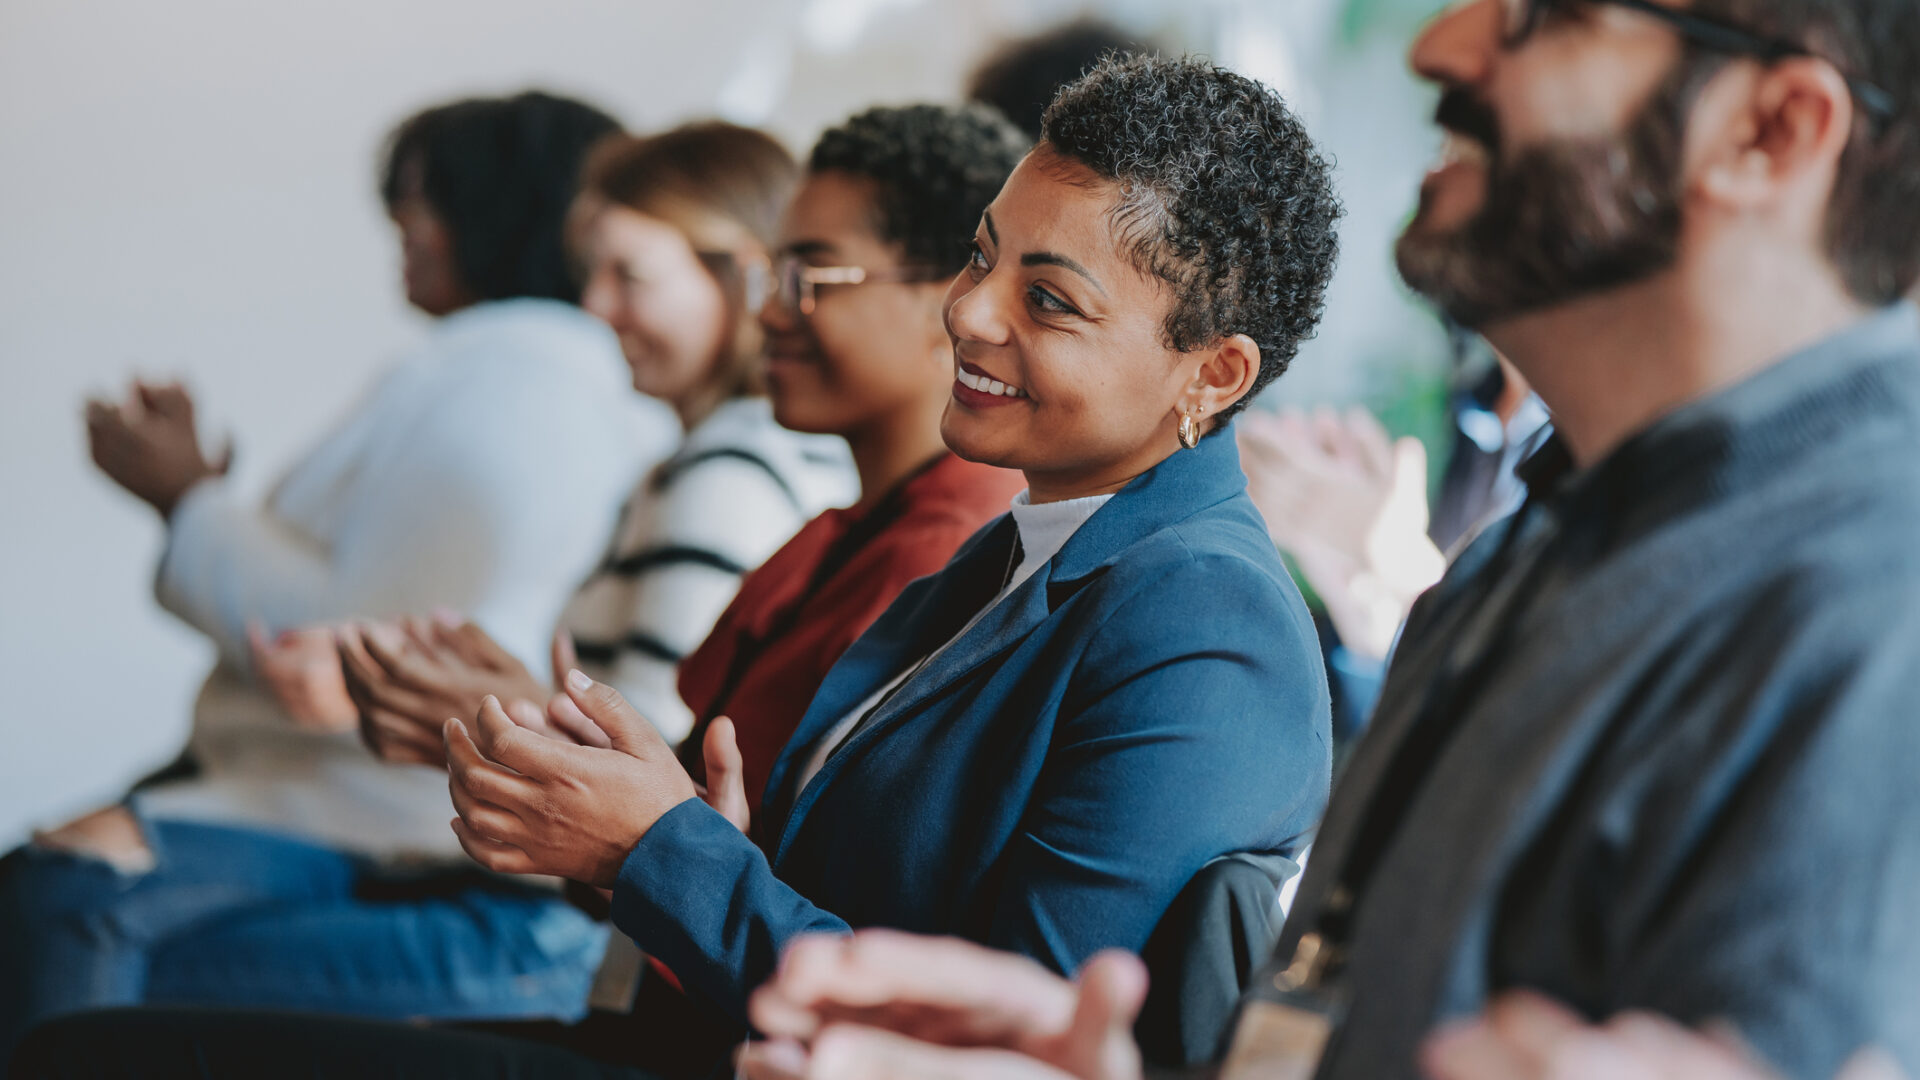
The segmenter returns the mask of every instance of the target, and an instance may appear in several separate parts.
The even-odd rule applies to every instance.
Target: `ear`
[[[1800,206],[1814,213],[1807,228],[1822,231],[1840,159],[1851,139],[1856,108],[1846,81],[1830,63],[1809,57],[1791,58],[1737,79],[1723,77],[1708,88],[1695,115],[1695,132],[1710,132],[1704,145],[1696,145],[1699,193],[1722,207],[1738,213],[1762,212]]]
[[[1212,419],[1251,392],[1260,372],[1262,354],[1259,347],[1248,335],[1236,334],[1218,341],[1200,360],[1176,409],[1180,414],[1193,416],[1210,432],[1214,424]]]

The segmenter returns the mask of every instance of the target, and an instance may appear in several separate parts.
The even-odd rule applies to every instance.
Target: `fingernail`
[[[593,681],[579,669],[570,669],[566,677],[567,686],[576,691],[585,692],[592,687]]]
[[[450,629],[457,629],[463,624],[464,620],[458,612],[446,607],[437,607],[432,612],[432,617],[434,621],[443,627]]]
[[[449,718],[449,722],[457,733],[463,736],[467,733],[463,723],[457,718]]]

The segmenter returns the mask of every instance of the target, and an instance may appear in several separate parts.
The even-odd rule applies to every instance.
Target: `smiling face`
[[[1467,326],[1482,328],[1509,315],[1537,310],[1592,292],[1640,280],[1672,264],[1681,238],[1683,118],[1704,66],[1684,60],[1672,29],[1643,14],[1609,4],[1554,7],[1526,40],[1510,47],[1504,38],[1505,5],[1497,0],[1475,0],[1440,15],[1413,47],[1412,66],[1443,89],[1437,120],[1448,133],[1441,160],[1423,182],[1419,211],[1398,244],[1397,259],[1405,280]]]
[[[587,270],[581,306],[613,328],[630,367],[635,390],[676,405],[707,391],[719,368],[730,322],[727,297],[681,230],[665,221],[618,204],[595,202],[587,207],[580,246]]]
[[[768,342],[767,387],[777,421],[792,430],[856,437],[865,429],[898,421],[929,423],[949,381],[948,351],[940,320],[942,283],[875,281],[861,285],[819,285],[809,316],[788,310],[777,296],[769,298],[759,317]],[[880,279],[903,267],[903,252],[876,232],[875,182],[835,170],[807,175],[782,224],[780,252],[815,267],[859,267]]]
[[[941,434],[961,457],[1026,472],[1036,501],[1113,491],[1177,450],[1180,415],[1202,420],[1244,394],[1259,363],[1254,347],[1249,370],[1241,339],[1188,352],[1175,351],[1167,342],[1166,323],[1174,298],[1169,285],[1139,268],[1115,219],[1120,187],[1043,145],[1022,162],[983,216],[968,269],[951,284],[945,322],[954,348],[954,383]]]

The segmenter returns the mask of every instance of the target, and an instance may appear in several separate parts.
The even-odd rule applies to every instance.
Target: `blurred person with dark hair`
[[[1920,6],[1900,0],[1469,0],[1441,13],[1412,48],[1414,70],[1439,85],[1448,144],[1397,247],[1402,276],[1509,358],[1553,413],[1555,436],[1523,466],[1526,504],[1472,545],[1413,610],[1372,723],[1336,788],[1278,950],[1251,986],[1224,1060],[1227,1077],[1414,1078],[1432,1030],[1486,1012],[1503,992],[1528,989],[1563,1002],[1587,1024],[1637,1012],[1732,1032],[1769,1069],[1795,1080],[1829,1080],[1863,1051],[1920,1072],[1920,803],[1911,790],[1920,759],[1920,663],[1920,313],[1902,299],[1920,280]],[[751,1018],[778,1042],[749,1076],[1138,1077],[1139,1059],[1126,1030],[1145,990],[1139,962],[1113,953],[1089,963],[1076,986],[972,946],[900,938],[796,947]]]
[[[434,900],[419,881],[391,880],[398,863],[452,867],[467,883],[484,878],[443,838],[448,807],[442,770],[383,765],[359,748],[328,623],[387,612],[447,607],[469,612],[501,640],[541,656],[560,606],[600,549],[609,520],[636,473],[662,452],[672,419],[628,389],[613,335],[580,308],[566,269],[563,224],[584,154],[618,125],[597,108],[534,92],[433,108],[403,123],[388,145],[382,191],[401,240],[408,301],[439,321],[428,338],[258,504],[241,496],[200,448],[191,399],[181,387],[137,384],[131,401],[88,405],[93,456],[104,472],[167,519],[167,544],[155,579],[159,602],[217,645],[220,661],[199,696],[186,758],[121,804],[39,837],[0,863],[0,1047],[34,1018],[95,1005],[141,1001],[238,1003],[396,1015],[570,1014],[579,1010],[604,932],[549,891],[496,880],[460,905]],[[496,922],[521,928],[505,956],[474,946]]]
[[[982,60],[970,77],[967,98],[996,108],[1035,142],[1041,137],[1041,115],[1062,88],[1078,79],[1106,56],[1158,52],[1152,44],[1106,21],[1083,17],[1035,35],[1006,42]]]
[[[911,585],[831,670],[776,764],[751,820],[716,811],[643,718],[607,686],[571,672],[567,700],[608,734],[612,748],[573,746],[520,728],[490,699],[474,721],[446,725],[460,837],[482,864],[504,872],[550,872],[611,889],[613,921],[690,990],[734,1018],[796,934],[873,925],[911,927],[1016,949],[1052,971],[1071,971],[1105,944],[1141,948],[1175,897],[1207,862],[1232,852],[1299,853],[1329,782],[1326,689],[1306,611],[1245,493],[1229,418],[1283,372],[1316,324],[1335,256],[1338,209],[1325,160],[1279,98],[1256,83],[1201,61],[1138,61],[1105,65],[1053,107],[1047,140],[1025,158],[977,221],[967,268],[949,285],[942,314],[954,355],[941,435],[959,456],[1022,471],[1028,489],[939,573]],[[43,1029],[27,1074],[66,1068],[231,1076],[290,1058],[315,1075],[356,1075],[375,1063],[446,1075],[521,1068],[553,1075],[612,1075],[573,1056],[465,1036],[346,1024],[152,1011],[101,1015]],[[859,173],[883,138],[924,143],[940,133],[939,109],[860,116],[846,126],[845,184],[872,190]],[[799,286],[821,314],[830,300],[909,305],[908,277],[817,264]],[[906,204],[882,198],[881,223]]]

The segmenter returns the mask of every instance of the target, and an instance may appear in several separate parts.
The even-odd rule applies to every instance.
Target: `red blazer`
[[[703,644],[681,663],[678,686],[699,722],[683,746],[682,758],[697,779],[705,780],[699,751],[706,726],[714,716],[726,715],[735,723],[750,808],[757,814],[771,767],[800,721],[830,668],[911,581],[943,569],[963,542],[1002,513],[1025,484],[1020,473],[977,464],[947,454],[872,508],[830,510],[815,518],[743,582],[736,597]],[[830,557],[839,565],[822,568]]]

